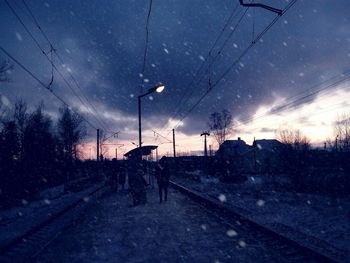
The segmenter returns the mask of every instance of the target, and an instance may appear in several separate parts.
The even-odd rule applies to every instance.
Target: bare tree
[[[298,150],[308,150],[310,147],[310,139],[301,133],[300,130],[286,129],[279,129],[276,134],[277,139],[283,143],[292,147],[293,149]]]
[[[8,82],[10,80],[8,76],[8,72],[12,70],[13,69],[13,65],[7,60],[4,60],[0,58],[0,82]]]
[[[281,129],[276,131],[276,138],[286,145],[281,151],[279,155],[281,166],[282,164],[283,169],[290,177],[294,187],[297,190],[303,189],[304,185],[304,179],[307,172],[309,168],[310,152],[310,139],[302,134],[300,130],[286,129]]]
[[[209,117],[208,125],[211,132],[213,133],[216,140],[219,145],[219,146],[225,141],[227,136],[232,132],[232,123],[233,119],[232,118],[232,114],[227,110],[225,109],[220,112],[213,112]]]
[[[83,125],[83,121],[82,117],[78,114],[71,111],[68,107],[64,107],[60,109],[61,116],[58,122],[58,133],[59,139],[62,145],[64,156],[69,159],[76,159],[77,155],[77,146],[86,134],[85,129]]]
[[[339,116],[337,122],[336,120],[334,130],[335,136],[334,143],[333,143],[336,150],[345,151],[349,151],[350,149],[350,115],[348,114],[344,114],[340,116]]]

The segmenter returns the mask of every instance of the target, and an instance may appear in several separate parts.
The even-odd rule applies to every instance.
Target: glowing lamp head
[[[165,86],[164,85],[160,83],[160,85],[159,83],[156,87],[156,91],[157,93],[161,93],[165,88]]]

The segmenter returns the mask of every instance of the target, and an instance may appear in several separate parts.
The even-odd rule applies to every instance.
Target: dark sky
[[[167,85],[163,94],[154,94],[152,102],[147,96],[143,100],[144,130],[156,129],[166,135],[171,126],[163,127],[180,105],[180,116],[186,113],[208,87],[209,75],[213,84],[253,39],[253,26],[255,37],[277,15],[262,9],[249,9],[233,35],[213,65],[204,67],[205,78],[197,85],[189,86],[193,75],[206,57],[216,38],[222,30],[227,19],[238,4],[238,0],[154,0],[150,17],[148,52],[144,76],[140,77],[145,46],[146,23],[149,1],[136,0],[120,1],[77,1],[60,0],[56,1],[26,1],[33,13],[63,59],[63,66],[54,55],[54,62],[70,82],[69,71],[74,75],[85,95],[94,105],[110,130],[120,130],[125,139],[137,138],[137,97],[142,82],[145,91],[159,81]],[[305,1],[299,0],[270,30],[208,95],[185,120],[179,130],[189,135],[197,134],[205,129],[208,116],[211,112],[225,108],[231,111],[235,119],[245,119],[252,115],[259,105],[271,103],[278,97],[289,97],[348,69],[350,62],[350,0],[323,0]],[[0,45],[25,65],[45,83],[50,83],[51,67],[49,63],[4,2],[0,0]],[[16,65],[11,75],[12,83],[1,84],[0,93],[12,103],[20,96],[32,106],[44,101],[48,112],[54,115],[61,103],[41,87]],[[51,49],[48,43],[36,27],[21,1],[8,1],[47,52]],[[78,98],[74,96],[59,76],[55,73],[53,90],[71,105],[84,111]],[[221,45],[225,41],[245,9],[239,6],[236,15],[224,33],[217,46]],[[282,9],[291,1],[258,1]],[[96,120],[85,110],[84,116],[97,126]],[[193,95],[188,101],[180,99],[192,91]],[[212,53],[217,55],[218,47]]]

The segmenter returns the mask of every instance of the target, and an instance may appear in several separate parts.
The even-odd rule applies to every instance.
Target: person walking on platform
[[[125,164],[120,167],[119,179],[119,183],[121,187],[122,191],[123,190],[125,189],[125,185],[126,181],[127,170],[125,166]]]
[[[128,164],[128,180],[130,192],[133,200],[133,205],[136,206],[142,204],[146,204],[147,200],[146,189],[147,182],[144,178],[144,173],[142,168],[142,164],[139,161],[135,160],[130,160]]]
[[[164,194],[164,201],[167,201],[168,192],[168,188],[170,177],[170,173],[167,161],[167,157],[165,156],[163,156],[160,160],[156,169],[156,175],[158,186],[159,192],[159,196],[160,204],[163,200],[163,192]]]
[[[120,167],[116,158],[113,158],[112,161],[110,169],[111,169],[111,184],[112,190],[117,191],[118,191],[118,179],[120,172]]]

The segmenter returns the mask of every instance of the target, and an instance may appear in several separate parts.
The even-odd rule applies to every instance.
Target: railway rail
[[[173,188],[186,195],[199,204],[210,213],[220,218],[224,223],[233,228],[235,228],[235,224],[239,225],[240,229],[243,225],[246,229],[246,230],[254,234],[255,238],[261,241],[265,244],[269,246],[285,260],[282,261],[293,262],[341,262],[340,256],[336,258],[332,256],[321,253],[303,244],[262,225],[236,212],[231,208],[216,200],[196,191],[179,184],[172,181],[169,183]]]
[[[234,229],[239,225],[239,228],[252,234],[255,239],[274,250],[275,253],[282,258],[281,262],[341,262],[340,256],[334,256],[319,252],[303,243],[303,244],[256,222],[235,211],[230,207],[213,198],[179,184],[172,181],[170,183],[173,188],[189,197],[201,205],[208,213],[212,214],[221,219],[223,223]],[[13,240],[8,244],[0,248],[0,262],[31,262],[48,246],[68,227],[77,220],[86,207],[86,201],[82,198],[68,206],[64,209],[56,214],[52,215],[49,219],[36,226],[26,233]],[[100,186],[87,195],[91,199],[97,197],[104,192],[105,186]]]
[[[35,258],[41,252],[53,241],[68,227],[76,221],[87,206],[87,198],[90,200],[96,197],[104,192],[105,186],[99,186],[86,196],[77,200],[57,213],[52,215],[46,220],[32,228],[24,234],[19,236],[0,248],[0,262],[4,263],[11,262],[32,262]]]

